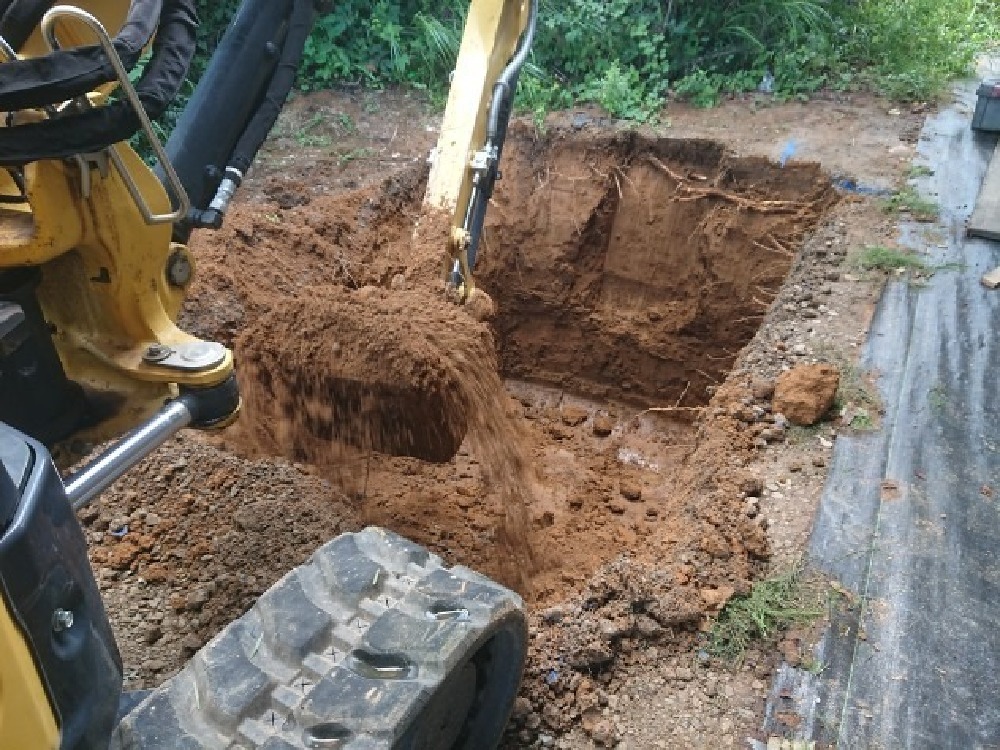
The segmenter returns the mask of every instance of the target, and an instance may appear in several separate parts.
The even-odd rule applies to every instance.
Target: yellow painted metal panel
[[[5,602],[0,598],[0,750],[23,750],[27,748],[42,750],[59,747],[60,735],[54,714],[24,636],[12,618]]]

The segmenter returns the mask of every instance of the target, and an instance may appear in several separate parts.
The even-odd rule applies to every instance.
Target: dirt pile
[[[535,561],[528,529],[528,511],[534,489],[523,428],[507,414],[507,396],[499,375],[490,330],[427,285],[425,289],[389,291],[368,286],[353,292],[340,287],[317,287],[310,297],[277,306],[241,333],[236,348],[245,413],[230,437],[244,447],[264,455],[280,455],[319,467],[363,500],[367,492],[356,461],[375,452],[444,463],[453,458],[468,435],[470,451],[479,458],[485,488],[499,499],[503,520],[499,541],[506,580],[515,581],[520,592],[528,594]]]

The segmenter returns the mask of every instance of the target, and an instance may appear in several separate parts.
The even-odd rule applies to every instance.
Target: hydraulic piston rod
[[[93,462],[65,479],[65,489],[73,508],[77,510],[91,502],[138,463],[182,429],[190,425],[193,419],[192,413],[183,398],[168,403],[148,421],[127,435]]]

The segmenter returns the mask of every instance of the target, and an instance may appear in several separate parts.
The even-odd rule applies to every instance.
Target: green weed
[[[947,389],[943,384],[937,383],[928,390],[928,402],[933,410],[940,412],[945,411],[949,405],[949,399]]]
[[[341,112],[336,115],[336,119],[339,131],[346,135],[352,135],[357,134],[358,128],[352,117],[347,112]]]
[[[338,166],[342,168],[353,161],[370,157],[376,153],[374,149],[365,147],[352,149],[338,154],[337,156]]]
[[[852,416],[849,425],[853,430],[865,432],[875,430],[877,425],[871,415],[866,411],[863,410]]]
[[[886,272],[890,272],[902,269],[908,269],[918,271],[928,271],[928,266],[924,261],[907,251],[877,245],[864,247],[856,262],[861,269],[870,271],[875,270]]]
[[[935,221],[940,216],[940,207],[934,202],[923,197],[913,187],[905,187],[884,201],[883,208],[887,213],[909,213],[916,221],[929,222]]]
[[[709,652],[713,655],[729,661],[739,661],[747,650],[754,642],[769,638],[788,627],[812,623],[824,614],[820,598],[813,587],[804,579],[801,567],[796,566],[791,569],[762,580],[754,584],[749,594],[732,598],[725,606],[712,626],[709,636]]]
[[[913,179],[930,176],[934,175],[934,170],[924,165],[912,165],[907,172],[907,178]]]
[[[817,676],[821,675],[825,672],[829,665],[825,662],[810,655],[801,660],[801,667],[806,671]]]
[[[517,106],[541,121],[547,112],[582,102],[597,102],[616,117],[651,122],[671,95],[708,107],[724,96],[766,88],[763,100],[803,99],[820,89],[844,90],[865,86],[902,99],[929,99],[944,89],[949,79],[969,72],[977,55],[1000,36],[997,0],[738,0],[711,3],[654,0],[541,0],[538,31],[532,55],[518,83]],[[319,15],[305,48],[296,86],[307,92],[345,82],[376,88],[394,84],[425,90],[433,104],[443,105],[463,32],[468,0],[343,0]],[[196,0],[201,23],[195,56],[184,91],[162,120],[163,136],[168,135],[241,0]]]
[[[871,373],[864,371],[854,362],[846,357],[838,357],[836,363],[840,373],[840,381],[836,401],[841,408],[853,405],[869,411],[880,412],[882,407],[881,398],[871,381],[872,377]]]

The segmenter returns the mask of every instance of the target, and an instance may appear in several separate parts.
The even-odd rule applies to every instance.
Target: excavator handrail
[[[108,149],[109,157],[119,173],[129,193],[147,224],[157,224],[172,223],[186,216],[191,206],[189,198],[172,165],[154,129],[145,108],[129,78],[128,72],[119,56],[111,38],[101,22],[93,15],[78,7],[67,5],[57,5],[44,14],[40,27],[47,45],[52,52],[60,49],[55,27],[60,19],[71,18],[83,23],[95,33],[99,44],[109,59],[118,79],[118,83],[139,120],[142,130],[165,173],[173,197],[178,206],[171,212],[159,214],[153,212],[114,146]]]

